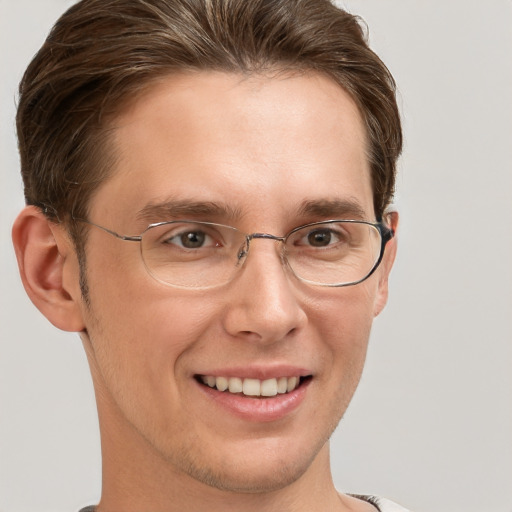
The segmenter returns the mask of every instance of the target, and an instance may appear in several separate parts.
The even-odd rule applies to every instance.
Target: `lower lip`
[[[216,389],[197,383],[201,390],[212,400],[218,405],[229,412],[247,421],[258,422],[269,422],[278,420],[284,418],[298,408],[304,399],[311,379],[302,382],[299,387],[289,393],[279,394],[273,397],[258,398],[254,398],[239,394],[233,394],[226,391],[222,392]]]

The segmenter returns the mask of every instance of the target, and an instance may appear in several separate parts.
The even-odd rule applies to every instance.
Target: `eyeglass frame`
[[[331,219],[322,221],[318,221],[295,227],[284,236],[279,236],[266,233],[257,232],[250,234],[245,233],[234,227],[228,225],[206,221],[201,221],[190,219],[178,219],[170,221],[163,221],[149,224],[140,235],[122,235],[110,229],[85,219],[77,218],[71,215],[72,221],[81,222],[96,227],[113,236],[123,241],[142,242],[142,238],[145,233],[152,228],[164,225],[179,223],[197,223],[215,226],[225,227],[236,230],[245,237],[247,245],[247,249],[244,254],[238,254],[238,261],[242,257],[248,255],[250,247],[250,241],[254,239],[268,239],[286,243],[286,240],[295,232],[308,227],[335,222],[364,224],[372,227],[378,230],[381,238],[381,245],[379,255],[370,272],[360,279],[352,282],[328,284],[309,281],[296,274],[286,257],[285,261],[295,277],[301,281],[313,286],[332,287],[343,287],[357,285],[369,278],[376,270],[382,261],[387,243],[394,237],[395,231],[391,228],[385,225],[382,221],[372,222],[363,220],[349,219]],[[150,272],[140,251],[144,265],[151,277],[161,283],[171,287],[189,289],[202,289],[198,288],[176,285],[163,280],[159,279]],[[207,288],[214,288],[230,282],[230,280],[225,283],[211,286]]]

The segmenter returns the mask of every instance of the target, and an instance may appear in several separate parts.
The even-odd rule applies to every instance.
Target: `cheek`
[[[90,292],[91,310],[93,318],[109,338],[117,340],[125,346],[130,345],[144,352],[146,344],[151,344],[156,351],[161,343],[167,344],[171,341],[179,344],[185,333],[192,332],[204,322],[206,304],[196,300],[190,295],[162,284],[149,275],[142,261],[139,244],[114,240],[112,245],[104,247],[104,251],[95,251],[102,254],[87,255],[87,278]]]
[[[322,411],[329,433],[335,429],[347,409],[359,382],[364,364],[372,322],[374,297],[372,286],[362,284],[351,287],[336,289],[317,296],[309,305],[309,318],[311,327],[315,325],[319,342],[317,356],[320,360],[320,367],[325,369],[317,376],[325,407],[317,412],[320,418]]]
[[[326,375],[328,379],[332,379],[332,384],[344,388],[351,395],[360,377],[365,359],[372,322],[375,297],[374,284],[364,282],[356,286],[337,289],[327,295],[316,297],[310,308],[309,319],[312,325],[317,326],[318,334],[324,349],[321,353],[324,359],[322,363],[329,369]]]
[[[178,358],[192,348],[208,327],[213,314],[211,305],[202,301],[193,300],[172,296],[170,291],[166,289],[161,294],[137,292],[127,287],[120,294],[108,292],[103,286],[98,294],[91,285],[91,295],[90,324],[96,333],[95,337],[104,347],[105,351],[112,352],[112,357],[116,356],[131,362],[135,367],[159,373],[164,367],[168,369],[169,365],[174,365]]]
[[[350,349],[360,345],[366,345],[372,322],[376,295],[376,280],[371,279],[354,286],[324,290],[310,299],[307,306],[309,321],[321,330],[322,338],[330,345],[332,350]]]
[[[125,418],[152,439],[158,436],[176,422],[176,415],[187,405],[183,403],[183,383],[187,381],[186,367],[187,354],[195,352],[211,322],[212,313],[209,308],[194,301],[167,296],[163,297],[141,293],[131,299],[129,294],[117,297],[109,304],[106,299],[113,296],[109,292],[96,295],[91,284],[90,345],[92,349],[92,372],[96,374],[95,385],[101,397],[99,407],[106,411],[122,411]],[[101,310],[98,295],[102,295]],[[174,428],[181,429],[179,421]]]
[[[158,393],[157,388],[172,385],[172,377],[179,369],[180,358],[195,346],[214,316],[215,304],[203,297],[181,292],[156,282],[139,263],[140,254],[105,256],[105,261],[116,261],[115,265],[95,264],[90,258],[87,273],[90,296],[90,306],[86,311],[86,325],[97,367],[110,388],[119,391],[123,387],[138,388],[137,393],[149,388]]]

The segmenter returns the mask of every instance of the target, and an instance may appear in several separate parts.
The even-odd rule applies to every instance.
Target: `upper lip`
[[[256,365],[218,368],[198,371],[196,375],[220,377],[230,377],[249,378],[263,380],[282,377],[304,377],[312,375],[312,371],[305,368],[293,365],[283,364],[277,365]]]

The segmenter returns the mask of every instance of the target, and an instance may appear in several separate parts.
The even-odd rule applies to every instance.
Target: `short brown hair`
[[[56,23],[44,44],[31,62],[21,82],[17,125],[26,203],[50,207],[45,210],[50,217],[69,220],[70,213],[85,219],[92,192],[109,176],[115,158],[109,151],[109,121],[132,98],[155,79],[180,70],[216,70],[240,73],[264,72],[268,70],[309,70],[328,75],[349,93],[359,108],[367,129],[375,212],[380,218],[393,196],[397,160],[402,146],[401,124],[395,96],[395,83],[387,68],[369,47],[359,19],[335,6],[328,0],[82,0],[67,11]]]

